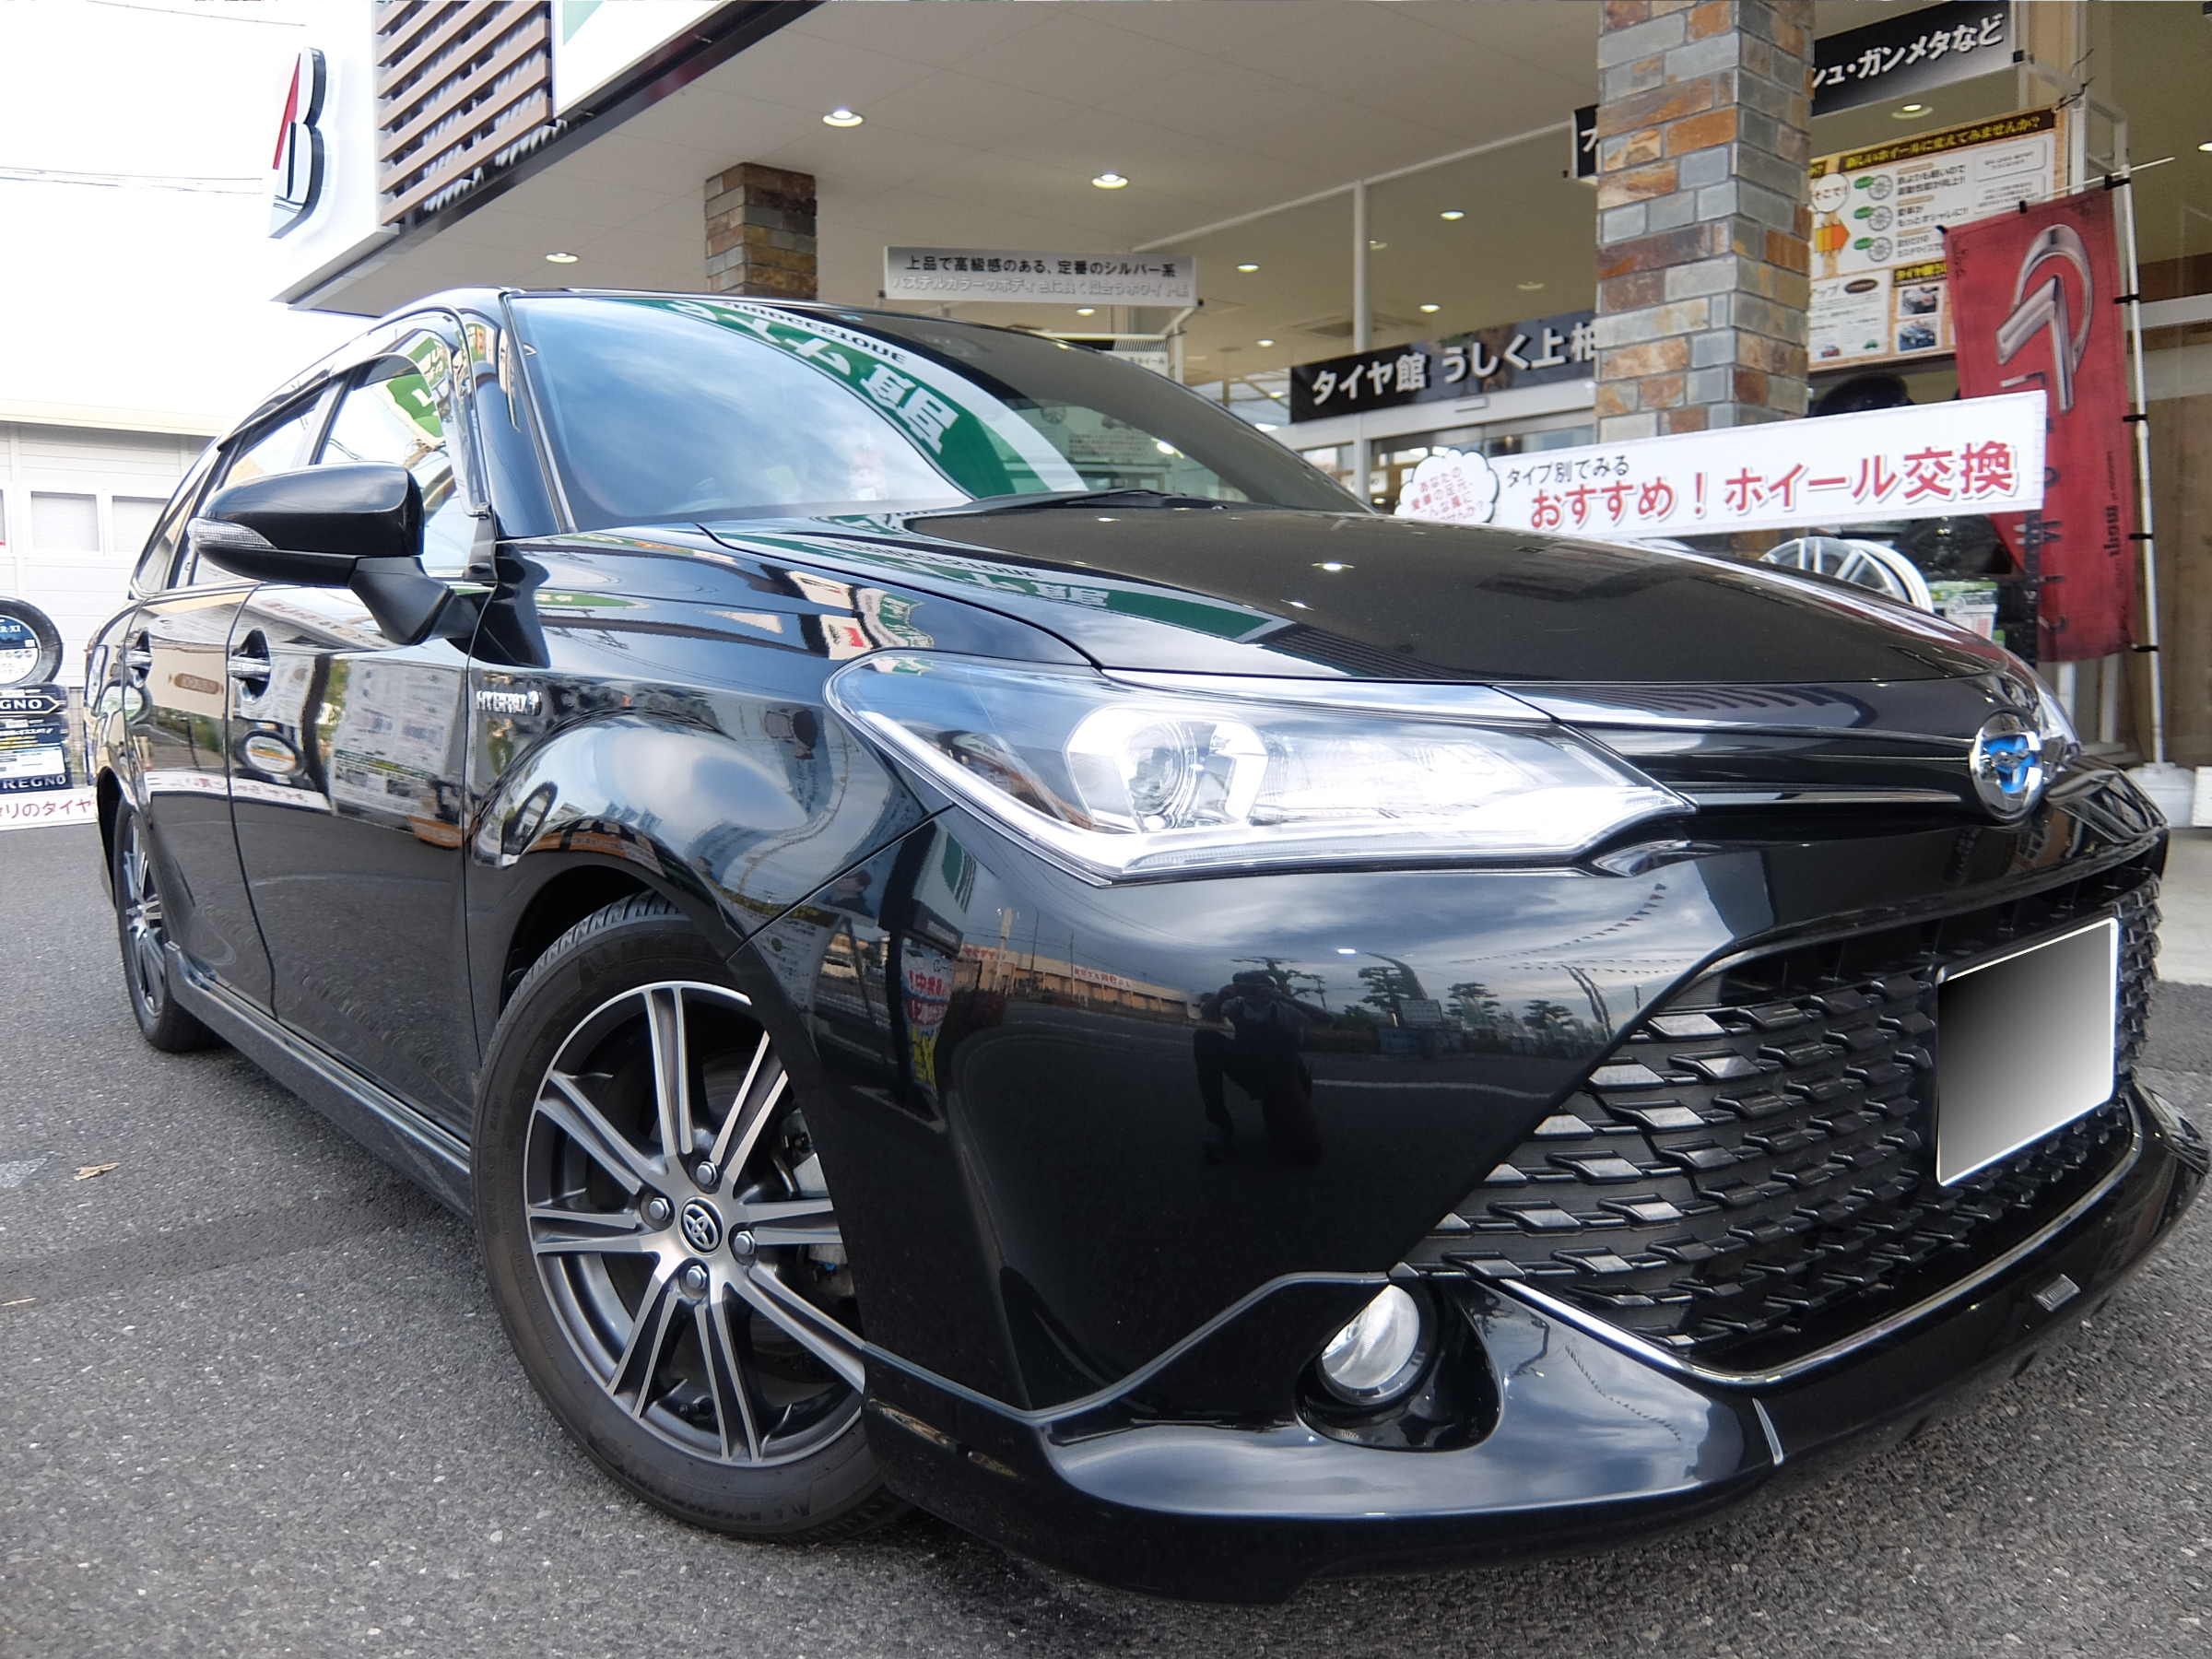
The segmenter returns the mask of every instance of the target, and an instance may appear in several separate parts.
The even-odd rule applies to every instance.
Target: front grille
[[[1817,1351],[1942,1289],[2017,1245],[2098,1184],[2127,1152],[2132,1129],[2117,1100],[1951,1188],[1937,1184],[1934,1163],[1936,976],[1942,968],[2110,912],[2123,923],[2118,1071],[2128,1077],[2144,1034],[2156,947],[2158,878],[2131,866],[1994,908],[1759,957],[1711,975],[1667,1001],[1433,1231],[1409,1259],[1418,1268],[1524,1282],[1686,1359],[1729,1371],[1760,1372]]]

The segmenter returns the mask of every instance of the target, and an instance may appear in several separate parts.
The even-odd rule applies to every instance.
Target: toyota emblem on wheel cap
[[[710,1252],[719,1244],[722,1235],[722,1224],[712,1206],[699,1199],[692,1199],[684,1206],[680,1217],[680,1228],[688,1242],[700,1252]]]
[[[1968,765],[1982,801],[1998,817],[2015,818],[2032,808],[2046,782],[2043,735],[2016,712],[2001,712],[1986,719],[1974,740]]]

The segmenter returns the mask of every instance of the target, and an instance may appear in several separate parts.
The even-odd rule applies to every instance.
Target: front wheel
[[[773,1044],[707,942],[663,899],[639,896],[598,912],[559,939],[517,987],[488,1056],[472,1162],[476,1209],[488,1282],[517,1355],[555,1418],[603,1470],[678,1519],[727,1533],[792,1541],[849,1536],[888,1521],[904,1507],[884,1488],[861,1425],[863,1376],[856,1297],[822,1165]]]

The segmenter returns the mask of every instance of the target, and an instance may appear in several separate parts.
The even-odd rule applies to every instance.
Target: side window
[[[308,466],[333,394],[327,386],[224,446],[206,493],[267,475]],[[147,560],[168,557],[158,550],[179,541],[191,509],[205,496],[181,491],[148,548]],[[172,586],[217,586],[237,583],[243,579],[206,561],[189,560],[190,569],[181,562]]]
[[[211,444],[186,474],[144,547],[131,579],[132,593],[149,596],[171,585],[185,522],[199,499],[218,460],[218,451]]]
[[[425,517],[424,565],[433,574],[458,575],[468,563],[475,528],[449,441],[456,421],[453,361],[447,344],[436,335],[426,331],[406,335],[357,373],[337,411],[319,459],[322,465],[376,462],[402,465],[413,474],[421,488]]]

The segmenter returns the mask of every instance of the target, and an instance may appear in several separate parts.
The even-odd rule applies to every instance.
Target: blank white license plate
[[[1939,1182],[1952,1184],[2103,1104],[2114,1093],[2119,928],[2116,919],[2107,918],[2025,949],[1946,974],[1937,990],[1937,1171]]]

